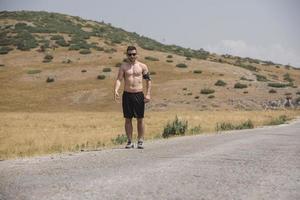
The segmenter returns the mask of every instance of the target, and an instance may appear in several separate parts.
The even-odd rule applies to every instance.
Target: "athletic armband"
[[[149,72],[143,75],[143,79],[147,80],[151,80],[151,78]]]

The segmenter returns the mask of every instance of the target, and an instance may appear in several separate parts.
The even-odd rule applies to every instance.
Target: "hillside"
[[[210,53],[202,49],[198,50],[187,49],[174,45],[165,45],[153,40],[101,22],[86,20],[76,17],[55,13],[21,11],[23,12],[0,12],[0,111],[28,111],[32,112],[81,111],[115,111],[120,109],[120,104],[113,103],[113,87],[118,68],[125,57],[124,53],[128,44],[138,46],[139,60],[147,64],[153,77],[152,101],[147,108],[154,111],[175,110],[260,110],[270,106],[277,107],[279,102],[283,102],[286,96],[292,97],[295,104],[300,103],[300,70],[292,66],[277,64],[270,61],[227,55],[219,55]]]

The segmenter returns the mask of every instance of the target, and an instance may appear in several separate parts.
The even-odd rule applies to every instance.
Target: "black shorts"
[[[144,100],[144,96],[143,92],[132,93],[124,91],[122,98],[122,100],[123,114],[125,118],[134,118],[132,117],[139,118],[144,118],[144,111],[145,105]]]

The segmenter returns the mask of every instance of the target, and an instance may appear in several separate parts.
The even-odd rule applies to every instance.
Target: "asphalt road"
[[[300,121],[288,125],[231,132],[213,135],[203,135],[182,137],[163,140],[145,142],[145,150],[131,149],[133,150],[117,149],[39,157],[25,159],[0,161],[0,200],[32,199],[41,200],[80,199],[84,200],[91,199],[195,199],[248,199],[293,200],[300,199]]]

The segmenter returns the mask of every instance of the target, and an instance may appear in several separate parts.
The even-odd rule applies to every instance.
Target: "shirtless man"
[[[144,120],[143,122],[145,104],[150,101],[151,80],[147,66],[141,62],[137,61],[137,49],[133,46],[128,46],[127,51],[128,62],[122,64],[119,70],[114,89],[114,98],[116,102],[120,98],[118,91],[120,87],[121,83],[124,77],[124,91],[122,97],[122,103],[123,113],[125,120],[125,129],[128,141],[125,148],[134,148],[134,144],[132,142],[132,134],[133,130],[132,125],[132,119],[133,117],[137,118],[137,123],[138,137],[137,148],[143,149],[144,129]],[[143,83],[142,79],[146,79],[146,95],[144,95],[143,90]]]

